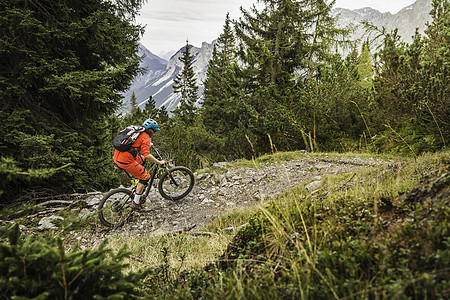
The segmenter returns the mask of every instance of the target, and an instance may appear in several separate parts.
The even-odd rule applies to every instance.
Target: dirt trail
[[[87,237],[82,234],[76,238],[83,244],[97,244],[102,240],[110,236],[149,235],[155,235],[194,227],[192,231],[199,230],[219,215],[236,208],[254,206],[267,197],[272,197],[294,187],[303,182],[309,182],[307,188],[313,190],[319,185],[323,176],[332,174],[351,173],[357,168],[374,166],[385,163],[381,160],[369,159],[318,158],[310,157],[301,160],[273,163],[259,168],[247,167],[242,167],[225,170],[225,163],[216,163],[210,168],[196,174],[196,183],[191,193],[184,199],[177,202],[167,201],[160,196],[156,188],[152,187],[148,200],[144,205],[144,212],[134,214],[132,220],[119,229],[109,230],[99,224],[95,233],[89,233],[94,236]],[[102,195],[91,196],[87,202],[94,204],[100,200]]]

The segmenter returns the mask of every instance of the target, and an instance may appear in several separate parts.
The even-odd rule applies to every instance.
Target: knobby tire
[[[131,205],[132,201],[132,191],[128,189],[124,188],[118,188],[108,192],[101,200],[98,206],[98,216],[102,224],[108,227],[114,228],[122,226],[132,213],[132,209]]]
[[[159,192],[163,198],[170,200],[179,200],[187,196],[191,191],[194,185],[194,175],[191,170],[185,167],[181,166],[177,166],[170,169],[165,172],[161,177],[158,184],[158,188]]]

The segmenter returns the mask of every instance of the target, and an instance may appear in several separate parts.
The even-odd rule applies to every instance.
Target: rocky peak
[[[336,8],[332,10],[332,14],[338,18],[338,24],[342,27],[352,25],[357,27],[355,31],[349,38],[353,40],[359,40],[366,39],[366,31],[361,24],[362,21],[367,21],[380,28],[384,27],[388,32],[398,28],[398,32],[405,42],[412,43],[412,37],[415,33],[417,27],[422,34],[426,28],[426,24],[432,19],[429,13],[432,7],[432,0],[417,0],[415,3],[404,8],[395,14],[388,13],[382,13],[375,9],[369,7],[353,10],[341,8]],[[180,99],[179,95],[173,93],[173,80],[182,68],[182,64],[179,60],[183,52],[184,46],[178,51],[167,61],[160,58],[141,46],[139,52],[146,56],[142,62],[142,67],[148,68],[148,72],[135,80],[132,86],[128,92],[124,94],[126,103],[128,102],[134,90],[138,102],[142,107],[147,101],[151,95],[155,101],[158,108],[164,106],[168,111],[172,111],[178,104]],[[199,94],[201,98],[204,87],[203,85],[206,78],[206,72],[215,42],[210,43],[204,42],[200,48],[193,46],[190,50],[194,58],[193,68],[199,87]],[[372,43],[372,50],[381,43],[381,39]]]
[[[366,8],[357,9],[353,11],[355,13],[359,15],[361,19],[368,20],[372,20],[382,15],[382,13],[375,9],[368,7],[364,7]],[[391,15],[389,12],[387,14]]]
[[[426,28],[426,24],[431,20],[431,16],[429,14],[432,8],[432,0],[417,0],[415,3],[404,8],[395,14],[388,13],[382,13],[374,9],[368,7],[360,9],[352,10],[341,8],[336,8],[332,10],[332,14],[338,18],[338,23],[342,28],[351,25],[356,26],[356,31],[349,37],[353,40],[357,40],[362,38],[366,38],[365,31],[361,22],[366,21],[371,23],[379,28],[385,27],[388,32],[398,28],[398,33],[406,43],[411,43],[417,27],[422,34]],[[381,41],[376,41],[372,47],[378,46]]]

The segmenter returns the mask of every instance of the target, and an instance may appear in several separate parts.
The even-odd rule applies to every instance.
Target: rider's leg
[[[145,184],[144,184],[139,181],[136,186],[136,194],[142,195],[141,194],[143,193],[145,186]]]
[[[140,199],[142,194],[145,187],[145,185],[140,182],[138,182],[138,184],[136,186],[136,193],[133,201],[137,204],[140,204]]]
[[[137,204],[141,203],[140,202],[140,198],[149,179],[150,179],[150,175],[146,169],[145,170],[144,166],[135,161],[135,162],[122,166],[120,167],[132,175],[136,178],[140,180],[139,181],[136,187],[136,193],[134,198],[134,202]]]
[[[140,204],[140,199],[145,187],[148,183],[149,179],[144,180],[140,179],[136,187],[136,193],[134,198],[134,202],[137,204]]]

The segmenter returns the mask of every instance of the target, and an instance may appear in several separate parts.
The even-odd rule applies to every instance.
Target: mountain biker
[[[142,206],[140,202],[140,199],[145,187],[150,179],[150,175],[143,165],[144,161],[148,160],[154,163],[162,165],[166,164],[166,161],[155,158],[150,152],[150,148],[152,145],[151,138],[160,128],[156,121],[152,119],[146,119],[141,126],[145,128],[145,131],[140,134],[132,146],[138,153],[135,157],[129,152],[123,152],[115,150],[113,158],[118,167],[126,171],[138,179],[140,179],[136,187],[136,193],[132,205],[133,209],[138,210],[142,210]]]

